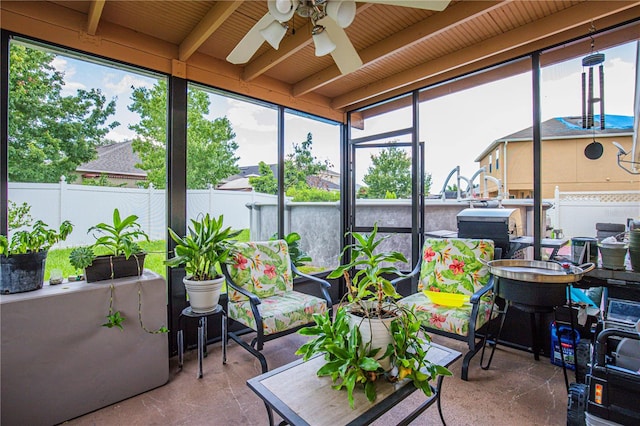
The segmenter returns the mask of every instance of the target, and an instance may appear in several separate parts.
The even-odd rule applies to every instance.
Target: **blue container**
[[[552,322],[550,326],[551,338],[551,363],[558,366],[562,366],[562,360],[560,352],[560,347],[562,347],[565,365],[567,369],[575,370],[575,350],[571,327],[565,326],[556,327],[555,323]],[[580,340],[580,335],[577,330],[573,330],[575,338],[575,344],[577,345]]]

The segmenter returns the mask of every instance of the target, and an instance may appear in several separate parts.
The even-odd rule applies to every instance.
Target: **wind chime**
[[[582,128],[589,129],[595,127],[594,118],[594,104],[599,103],[600,109],[600,129],[605,130],[604,95],[604,68],[603,64],[606,56],[602,53],[594,53],[594,38],[590,34],[591,42],[591,54],[582,59],[583,72],[582,73]],[[599,66],[598,78],[599,88],[599,97],[594,96],[594,66]],[[595,30],[595,28],[592,23],[590,31],[592,35]],[[584,67],[588,68],[588,85],[587,82],[587,74]]]
[[[600,110],[599,121],[601,131],[605,129],[604,94],[604,65],[605,55],[602,53],[594,53],[594,43],[593,35],[595,28],[592,23],[590,30],[591,46],[591,54],[582,59],[583,72],[582,73],[582,127],[585,129],[593,129],[593,141],[586,146],[584,153],[587,158],[591,160],[597,160],[602,156],[604,149],[601,143],[595,140],[594,104],[599,103]],[[598,74],[598,97],[594,97],[594,69],[595,65],[599,67]],[[588,67],[588,82],[587,79],[587,74],[584,69]]]

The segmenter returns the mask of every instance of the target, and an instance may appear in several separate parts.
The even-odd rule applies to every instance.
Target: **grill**
[[[523,235],[524,230],[520,218],[520,214],[517,209],[495,208],[468,208],[463,210],[457,215],[458,237],[463,238],[486,239],[490,239],[494,241],[495,246],[502,249],[503,257],[510,257],[515,247],[520,245],[512,241]]]

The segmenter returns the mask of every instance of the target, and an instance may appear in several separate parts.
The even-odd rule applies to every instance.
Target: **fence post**
[[[554,196],[555,200],[554,205],[554,228],[557,229],[562,229],[560,222],[560,195],[559,186],[556,186],[554,192]]]
[[[56,226],[58,228],[62,223],[65,217],[65,211],[64,213],[65,206],[65,202],[67,187],[66,177],[63,174],[60,178],[59,187],[59,198],[58,203],[59,201],[58,211],[59,213],[58,222]]]
[[[153,183],[149,183],[147,194],[147,234],[148,235],[152,238],[152,203],[154,188],[154,187]]]
[[[210,182],[208,185],[209,193],[209,211],[207,211],[211,214],[213,214],[213,199],[214,195],[213,186]]]

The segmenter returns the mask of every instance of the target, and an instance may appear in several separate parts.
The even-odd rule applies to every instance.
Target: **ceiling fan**
[[[364,64],[344,31],[353,21],[356,13],[356,0],[267,0],[269,10],[247,33],[226,58],[228,62],[235,64],[242,64],[248,62],[266,40],[276,51],[289,28],[287,23],[296,14],[301,17],[310,19],[313,25],[311,33],[315,47],[316,56],[331,54],[342,74],[347,74],[356,70]],[[366,3],[374,3],[441,11],[448,6],[451,0],[360,0]]]

